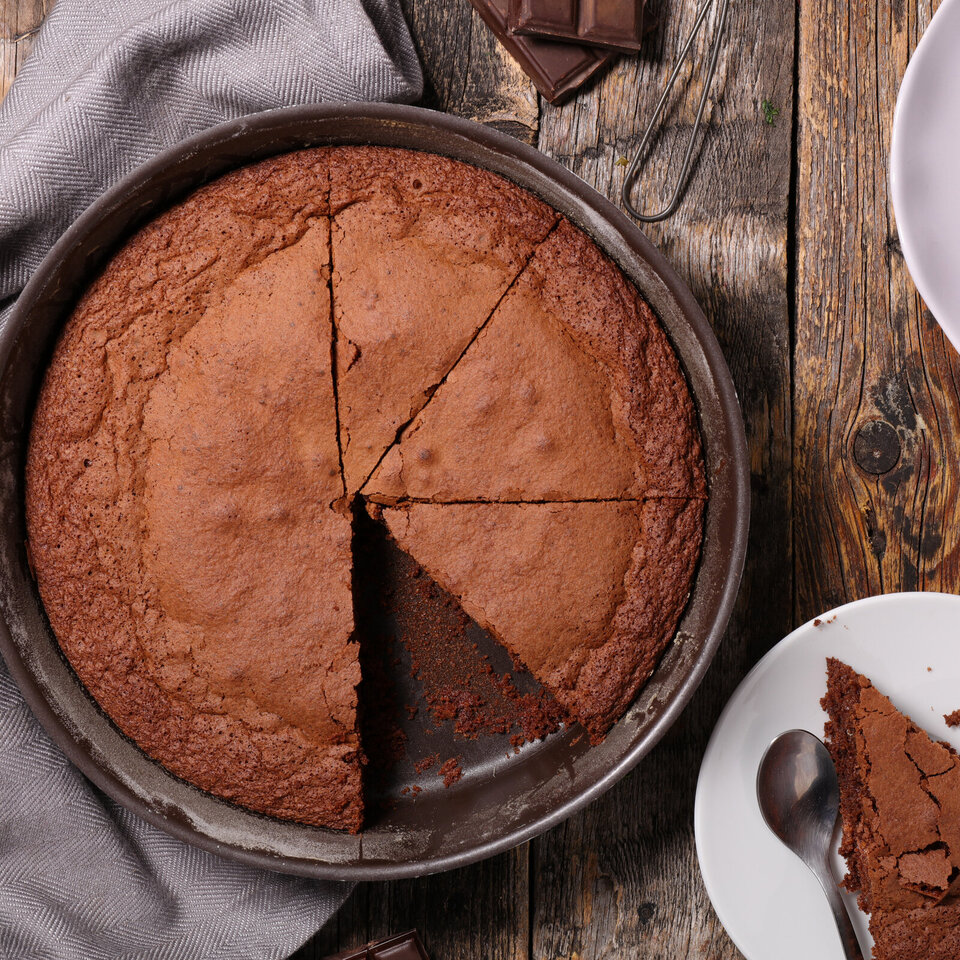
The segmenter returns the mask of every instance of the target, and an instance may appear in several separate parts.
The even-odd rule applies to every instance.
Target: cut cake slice
[[[595,739],[602,737],[649,677],[674,633],[687,599],[699,551],[702,502],[694,499],[635,502],[412,504],[378,509],[399,546],[413,557],[437,583],[459,600],[466,613],[495,636]]]
[[[849,869],[843,885],[859,893],[858,904],[870,917],[874,960],[956,960],[960,955],[960,756],[946,743],[934,741],[863,676],[833,657],[827,661],[827,692],[821,703],[829,716],[825,729],[826,740],[840,779],[843,835],[841,849]]]
[[[348,494],[360,488],[400,430],[420,409],[490,315],[535,248],[557,222],[557,214],[539,200],[497,175],[439,156],[386,148],[346,148],[336,148],[331,158],[331,187],[334,307],[337,332],[336,354],[341,446]]]
[[[323,149],[297,152],[240,169],[202,188],[141,230],[92,282],[61,335],[35,410],[26,471],[26,514],[30,556],[50,625],[82,683],[119,729],[155,760],[198,788],[265,814],[322,826],[358,830],[362,822],[361,759],[356,730],[357,645],[353,641],[350,522],[329,506],[342,494],[333,385],[327,157]]]
[[[582,232],[564,220],[540,247],[478,337],[375,472],[362,492],[378,502],[537,501],[595,500],[654,497],[700,497],[705,495],[703,464],[694,408],[680,365],[656,317],[620,272]]]
[[[143,430],[150,443],[144,471],[143,571],[153,628],[139,640],[155,683],[185,712],[199,719],[189,747],[166,741],[151,751],[170,769],[215,792],[273,814],[357,830],[362,816],[360,749],[357,726],[358,645],[352,640],[351,521],[330,505],[342,495],[332,376],[330,301],[327,269],[328,227],[324,219],[311,228],[300,241],[243,272],[172,351],[145,407]],[[244,781],[235,784],[225,779],[214,758],[225,736],[234,757],[241,757],[249,739],[269,738],[260,757],[251,749]],[[229,729],[228,717],[252,732],[245,737]],[[272,766],[279,774],[262,776]]]

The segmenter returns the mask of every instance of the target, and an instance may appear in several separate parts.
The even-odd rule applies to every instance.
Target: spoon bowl
[[[757,778],[757,798],[763,818],[773,833],[810,868],[822,886],[833,912],[847,960],[863,960],[857,938],[830,866],[832,840],[839,811],[839,783],[832,759],[824,744],[814,735],[804,730],[791,730],[777,737],[766,750],[759,767]]]
[[[812,734],[802,730],[792,730],[781,735],[768,747],[758,770],[757,793],[761,811],[768,826],[781,841],[809,865],[811,857],[819,862],[832,839],[839,808],[839,785],[832,759],[822,742]]]

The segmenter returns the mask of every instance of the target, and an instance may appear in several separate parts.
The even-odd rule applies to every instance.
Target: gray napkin
[[[395,0],[60,0],[38,35],[36,47],[0,108],[0,319],[4,323],[14,299],[55,239],[98,194],[159,150],[217,122],[269,108],[327,100],[416,100],[423,83],[410,36]],[[306,882],[243,867],[176,841],[109,802],[72,767],[38,727],[0,661],[0,957],[14,960],[216,960],[288,956],[333,914],[349,892],[350,885]]]

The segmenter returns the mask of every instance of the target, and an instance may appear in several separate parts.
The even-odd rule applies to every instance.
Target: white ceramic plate
[[[945,740],[960,748],[960,730],[947,728],[942,715],[960,708],[960,596],[932,593],[903,593],[871,598],[845,605],[797,629],[766,655],[742,682],[723,712],[706,751],[699,776],[695,812],[697,850],[706,887],[721,922],[747,960],[843,960],[843,952],[827,903],[812,873],[769,832],[756,805],[755,783],[758,764],[769,742],[786,729],[804,728],[822,737],[825,715],[818,704],[825,691],[826,657],[836,656],[863,674],[936,739]],[[872,946],[866,927],[866,918],[856,909],[853,895],[845,895],[866,958]],[[835,856],[835,875],[841,879],[845,868],[839,855]]]
[[[954,346],[960,350],[960,178],[956,159],[960,153],[960,7],[960,0],[944,0],[918,45],[905,74],[898,96],[892,134],[890,167],[891,193],[901,245],[910,272],[922,296]]]

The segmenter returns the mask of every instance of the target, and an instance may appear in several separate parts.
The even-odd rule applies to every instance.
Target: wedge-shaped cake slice
[[[700,497],[706,494],[701,449],[694,407],[681,367],[656,317],[621,273],[581,231],[563,221],[540,248],[468,351],[387,455],[363,491],[383,503],[409,499],[443,502],[472,500],[511,501],[640,498],[651,496]]]
[[[144,475],[144,570],[159,618],[145,649],[158,685],[199,711],[239,718],[254,728],[283,729],[313,763],[292,764],[287,777],[304,777],[303,792],[331,826],[358,826],[361,801],[355,688],[360,678],[357,644],[352,642],[351,520],[330,506],[342,493],[332,381],[330,305],[325,263],[327,233],[325,221],[292,247],[274,254],[241,276],[174,349],[145,409],[144,430],[152,441]],[[288,789],[286,804],[303,803],[296,790]],[[165,757],[166,764],[177,771],[178,757]]]
[[[842,852],[849,868],[844,886],[859,893],[858,904],[870,917],[874,960],[956,960],[960,955],[960,757],[947,743],[935,742],[865,678],[837,659],[829,659],[827,693],[822,703],[830,718],[824,732],[841,782]]]
[[[72,319],[47,377],[36,415],[27,474],[30,548],[46,610],[62,647],[88,689],[125,734],[176,774],[213,794],[268,814],[329,827],[359,829],[362,817],[361,760],[356,724],[357,644],[352,641],[351,522],[329,506],[342,495],[332,373],[328,219],[321,216],[287,234],[283,222],[273,234],[265,216],[255,223],[265,239],[236,256],[234,247],[207,269],[205,306],[194,290],[189,226],[204,221],[191,200],[162,221],[168,258],[163,275],[153,280],[158,306],[109,331],[117,301],[99,296],[112,277],[111,267]],[[261,173],[254,167],[224,185],[244,190],[236,203],[255,204]],[[121,265],[139,262],[149,230],[124,251]],[[65,406],[82,400],[81,416],[62,417]],[[77,372],[100,378],[80,393]],[[170,329],[188,316],[190,329]],[[250,236],[243,222],[238,245]]]
[[[651,673],[674,633],[687,599],[700,546],[702,502],[698,500],[661,500],[642,502],[523,504],[411,504],[381,509],[391,535],[439,585],[458,598],[465,612],[497,638],[553,695],[571,718],[581,722],[595,739],[601,737],[628,706]]]
[[[336,353],[341,444],[348,493],[359,489],[403,426],[417,413],[486,320],[538,244],[556,223],[557,214],[536,198],[495,174],[435,155],[383,148],[338,148],[331,158],[331,204],[333,211],[333,287],[337,336]]]

